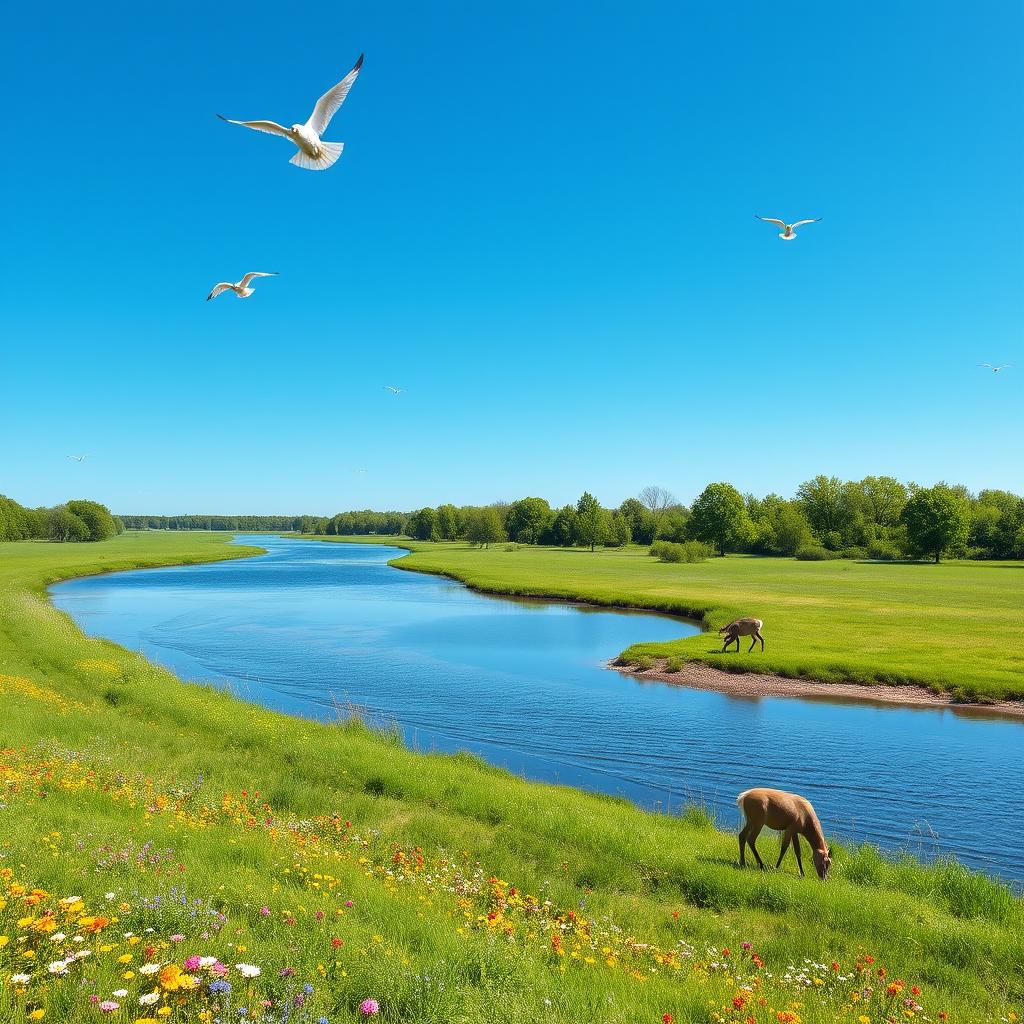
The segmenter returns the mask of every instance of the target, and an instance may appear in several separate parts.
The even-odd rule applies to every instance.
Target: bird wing
[[[363,55],[360,55],[355,65],[343,80],[319,98],[310,117],[306,123],[306,127],[312,130],[318,137],[322,135],[333,117],[344,101],[352,87],[358,75],[363,62]]]
[[[784,221],[774,218],[768,218],[755,215],[755,218],[762,221],[776,225],[784,229],[787,227]]]
[[[234,284],[227,282],[222,282],[217,284],[216,284],[207,297],[206,301],[209,301],[225,291],[233,288]]]
[[[795,222],[791,225],[792,228],[820,221],[823,218],[814,218],[812,219],[806,219]]]
[[[218,117],[228,123],[240,125],[247,127],[254,130],[291,139],[291,134],[289,130],[283,126],[272,121],[265,120],[242,121],[229,119],[217,113]]]
[[[258,277],[273,276],[277,276],[277,272],[248,272],[239,283],[240,288],[244,288],[248,287],[252,280]]]

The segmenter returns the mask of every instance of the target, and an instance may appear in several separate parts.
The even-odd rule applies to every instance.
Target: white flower
[[[80,949],[73,955],[73,959],[82,959],[92,955],[92,951],[88,949]]]
[[[48,969],[49,973],[58,975],[66,973],[68,964],[63,960],[58,960],[48,964]]]
[[[16,985],[26,985],[30,980],[31,975],[22,973],[12,974],[10,981]]]
[[[122,998],[128,995],[128,989],[119,989],[112,992],[112,996],[116,998]]]
[[[84,941],[83,937],[79,935],[77,935],[72,938],[72,942],[80,943]]]
[[[114,899],[116,894],[113,892],[107,892],[104,898],[109,901]]]
[[[254,978],[260,975],[261,971],[259,967],[249,964],[241,963],[235,965],[236,969],[242,974],[242,976],[248,979]]]
[[[148,963],[139,967],[139,973],[145,975],[151,975],[157,973],[160,969],[161,964],[155,963]]]
[[[57,932],[50,937],[50,942],[63,942],[66,938],[66,933],[61,932]]]
[[[152,992],[139,997],[139,1006],[150,1006],[159,1001],[160,996],[158,992]]]
[[[64,898],[59,901],[61,905],[70,905],[79,902],[82,897],[75,895],[73,896],[69,896]]]

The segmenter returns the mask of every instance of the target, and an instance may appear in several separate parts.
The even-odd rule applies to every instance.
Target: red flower
[[[332,937],[331,942],[332,947],[338,948],[344,945],[344,941],[337,937]]]
[[[725,958],[729,956],[731,951],[727,948],[723,948],[721,952],[722,957]]]
[[[837,962],[832,962],[830,966],[833,972],[840,972],[840,964]]]
[[[915,985],[911,988],[912,995],[917,996],[921,994],[921,990],[919,986]]]
[[[672,1024],[674,1019],[672,1015],[666,1012],[662,1016],[663,1024]]]

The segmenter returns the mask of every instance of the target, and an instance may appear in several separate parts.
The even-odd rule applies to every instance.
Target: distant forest
[[[835,558],[897,559],[944,556],[983,559],[1024,559],[1024,498],[1007,491],[990,489],[972,495],[964,486],[942,484],[927,489],[886,476],[870,476],[854,482],[821,475],[802,483],[793,497],[744,495],[728,483],[710,483],[691,506],[679,502],[664,487],[648,487],[616,508],[604,508],[594,496],[585,492],[577,502],[557,509],[538,496],[480,506],[439,505],[410,512],[347,511],[329,518],[312,516],[120,516],[128,529],[283,530],[314,535],[405,535],[427,541],[462,540],[483,545],[506,542],[597,548],[663,542],[658,550],[676,560],[684,555],[663,545],[690,545],[684,556],[691,558],[703,544],[721,554],[732,552],[788,556],[811,560]]]

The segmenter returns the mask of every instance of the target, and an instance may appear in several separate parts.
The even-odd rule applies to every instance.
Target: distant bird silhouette
[[[389,385],[385,385],[384,388],[393,394],[398,395],[405,392],[406,389],[401,388],[397,388]]]
[[[806,219],[791,223],[787,223],[780,219],[763,217],[755,214],[755,218],[764,222],[772,224],[782,228],[779,237],[785,240],[792,240],[796,238],[795,228],[820,221],[823,218]]]
[[[288,138],[299,150],[289,162],[301,168],[320,171],[325,170],[334,164],[340,156],[345,144],[321,141],[321,136],[349,93],[357,77],[363,62],[361,54],[355,65],[345,78],[326,93],[317,101],[313,112],[305,124],[293,124],[289,129],[270,120],[239,121],[216,115],[226,122],[240,125],[262,132]]]
[[[80,463],[84,461],[88,457],[87,453],[82,455],[67,455],[66,458],[70,459]]]
[[[980,367],[988,368],[994,373],[998,374],[1001,370],[1012,367],[1013,364],[1008,364],[994,365],[985,363],[983,364],[979,364]]]
[[[254,290],[250,285],[253,279],[258,277],[277,276],[277,272],[249,272],[238,283],[222,282],[216,284],[207,297],[206,301],[213,299],[226,290],[231,290],[240,298],[246,298],[252,295]]]

